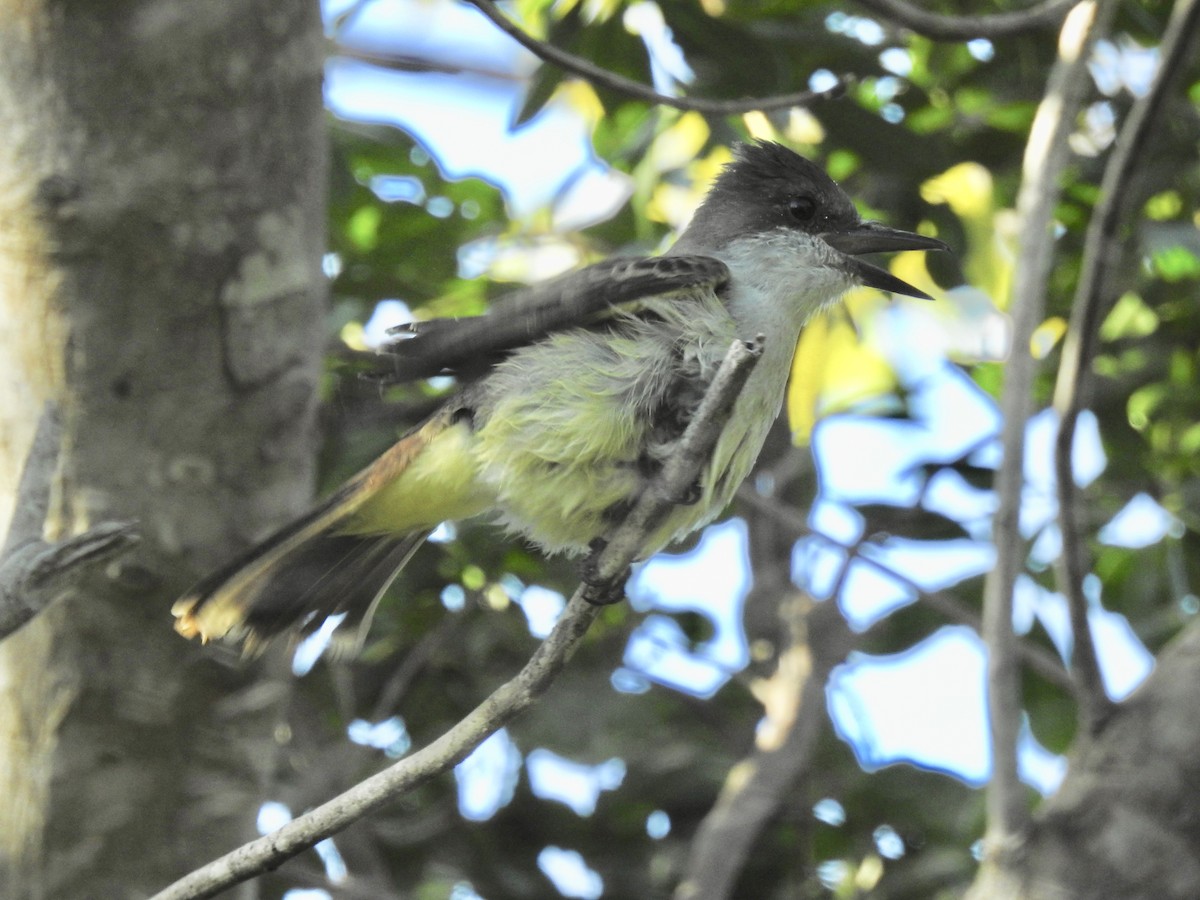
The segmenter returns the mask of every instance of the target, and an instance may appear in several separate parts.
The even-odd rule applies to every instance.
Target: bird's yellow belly
[[[354,534],[378,534],[412,532],[433,528],[444,521],[471,518],[485,511],[495,501],[479,478],[477,463],[473,453],[474,437],[468,421],[460,421],[451,425],[441,432],[394,478],[382,484],[339,530]]]
[[[445,520],[488,514],[493,521],[532,540],[547,552],[581,553],[611,529],[653,477],[681,426],[663,408],[681,392],[691,400],[698,399],[734,337],[734,326],[715,296],[665,308],[662,318],[631,322],[607,332],[579,329],[560,332],[500,363],[484,382],[466,391],[464,405],[474,414],[448,426],[405,469],[353,515],[345,530],[362,534],[428,529]],[[701,474],[697,502],[677,506],[646,543],[647,555],[718,516],[752,466],[782,395],[756,373],[746,385],[709,465]]]

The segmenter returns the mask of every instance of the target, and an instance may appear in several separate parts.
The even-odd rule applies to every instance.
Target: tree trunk
[[[286,730],[279,727],[286,682],[185,642],[171,631],[170,602],[194,577],[305,505],[313,486],[314,414],[322,334],[325,149],[321,95],[322,32],[317,3],[306,0],[200,4],[171,0],[0,0],[0,523],[10,520],[14,486],[44,404],[60,406],[66,425],[48,534],[63,537],[103,521],[138,519],[144,543],[97,584],[60,601],[0,645],[0,895],[9,898],[140,897],[250,835]]]
[[[1126,900],[1190,900],[1196,896],[1200,878],[1200,778],[1200,690],[1200,627],[1192,625],[1177,636],[1160,655],[1154,672],[1137,691],[1116,708],[1095,737],[1083,737],[1072,754],[1069,773],[1059,791],[1037,810],[1029,831],[1017,846],[1003,849],[996,859],[985,862],[969,895],[972,900],[1086,900],[1111,897]]]

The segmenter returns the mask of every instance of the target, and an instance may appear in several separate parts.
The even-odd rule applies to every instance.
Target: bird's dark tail
[[[432,443],[447,433],[454,420],[451,410],[442,410],[406,434],[382,456],[309,511],[206,578],[172,606],[176,630],[186,637],[243,639],[248,650],[286,631],[313,632],[330,616],[345,613],[345,625],[365,626],[382,594],[443,515],[409,516],[389,505],[395,500],[388,492]],[[384,516],[364,523],[360,518],[383,494]]]
[[[244,639],[246,651],[286,631],[312,632],[332,615],[345,613],[344,627],[366,626],[380,597],[430,532],[426,529],[407,533],[358,535],[338,532],[347,513],[341,491],[197,584],[172,607],[176,630],[186,637],[198,636],[204,641],[225,637]]]
[[[366,535],[340,533],[336,530],[343,517],[337,513],[337,495],[201,581],[172,607],[176,630],[186,637],[200,637],[202,641],[225,637],[243,640],[247,651],[284,632],[311,633],[332,615],[346,614],[342,627],[364,630],[379,599],[430,532],[426,530],[398,534]]]

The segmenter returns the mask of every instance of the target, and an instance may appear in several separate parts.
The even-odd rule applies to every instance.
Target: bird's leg
[[[589,553],[581,565],[581,579],[586,586],[583,597],[588,603],[596,606],[611,605],[622,601],[625,596],[624,585],[631,573],[631,567],[627,567],[617,578],[607,579],[600,577],[597,566],[597,560],[607,546],[607,541],[600,536],[589,542]]]
[[[625,514],[603,537],[589,541],[589,555],[583,566],[583,599],[594,606],[618,601],[625,593],[617,588],[629,577],[631,562],[646,556],[648,536],[664,524],[671,505],[693,493],[690,486],[698,482],[707,460],[711,459],[722,429],[729,418],[736,398],[760,355],[761,338],[752,342],[734,341],[716,374],[708,385],[702,402],[696,407],[675,447],[667,454],[650,454],[649,459],[660,460],[658,472],[652,483],[609,510],[614,513],[626,507]]]
[[[688,506],[692,506],[699,502],[702,497],[703,489],[699,475],[687,488],[681,497],[676,501],[677,505]]]
[[[662,469],[663,461],[653,456],[649,453],[642,453],[637,462],[637,468],[642,481],[641,490],[645,490],[654,484],[658,479]],[[693,506],[703,497],[702,477],[698,475],[687,487],[682,493],[672,499],[673,504],[683,506]],[[631,500],[614,506],[610,520],[617,521],[624,516],[633,505]],[[673,447],[675,443],[670,443],[667,447]]]

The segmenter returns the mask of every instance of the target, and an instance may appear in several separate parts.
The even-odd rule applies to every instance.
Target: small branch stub
[[[140,541],[134,522],[105,522],[83,533],[55,543],[46,542],[42,536],[57,468],[62,437],[62,417],[55,404],[47,404],[42,413],[17,488],[16,507],[0,557],[0,639],[14,632],[57,599],[71,593],[99,566],[132,549]]]

